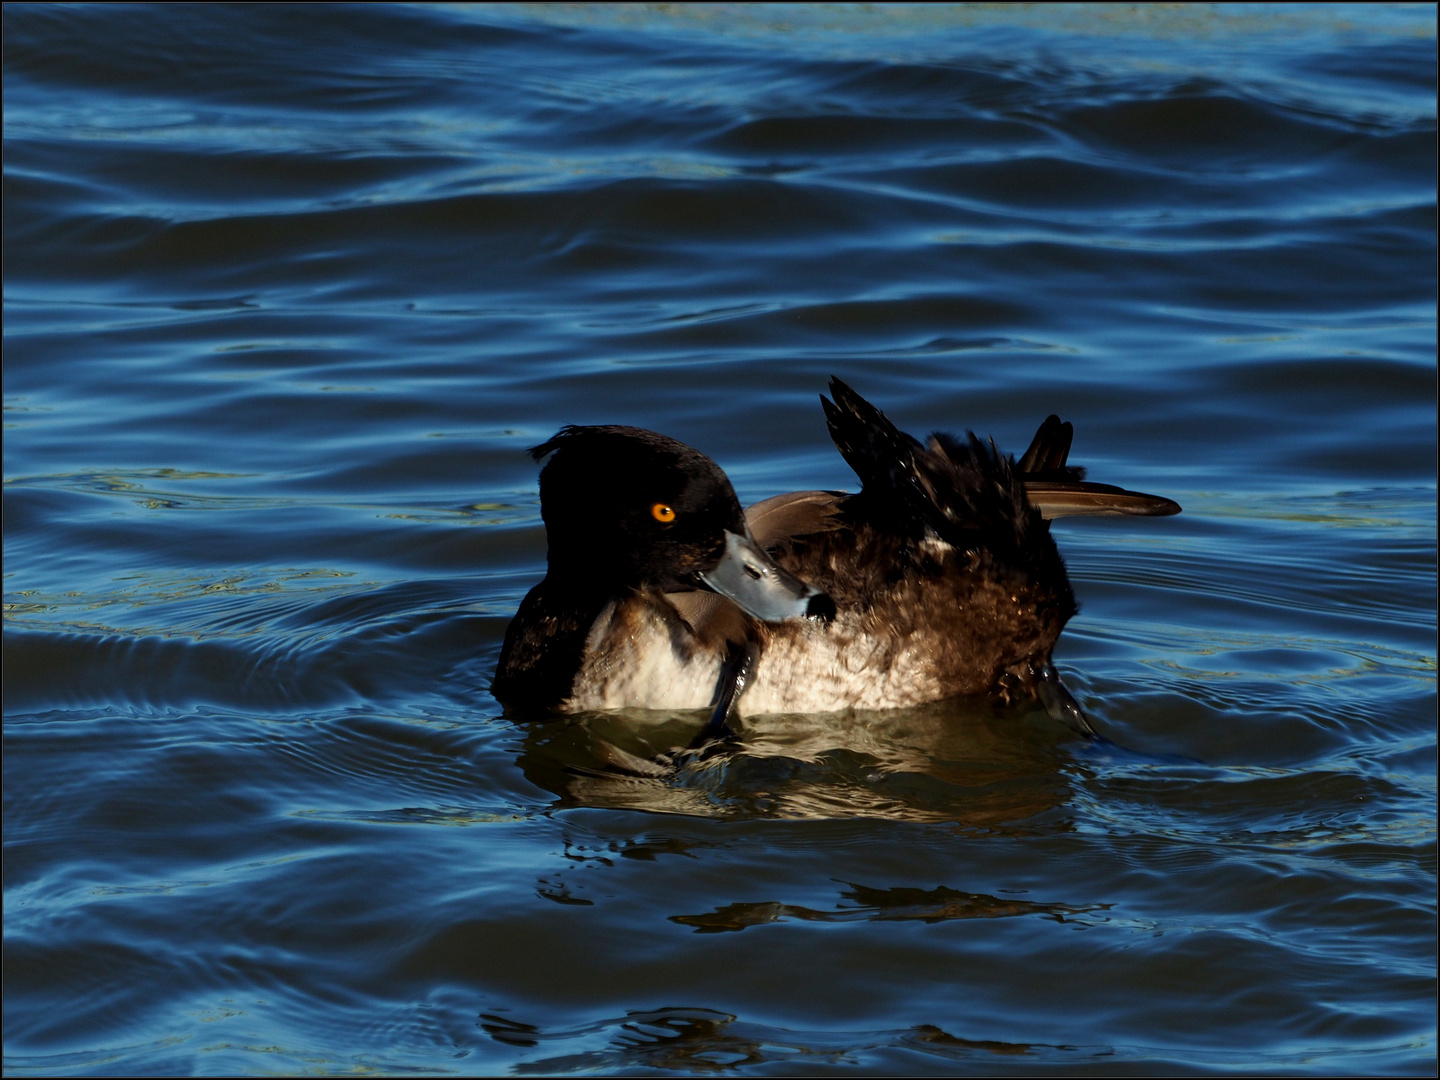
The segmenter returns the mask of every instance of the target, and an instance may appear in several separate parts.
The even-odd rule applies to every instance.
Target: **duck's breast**
[[[587,638],[581,666],[563,710],[569,712],[631,708],[666,710],[705,709],[713,702],[724,654],[697,641],[685,623],[659,598],[641,594],[609,603],[598,615]]]

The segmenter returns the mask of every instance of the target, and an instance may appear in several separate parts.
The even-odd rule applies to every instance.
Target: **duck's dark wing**
[[[862,482],[862,488],[873,496],[930,489],[930,484],[921,465],[926,449],[913,437],[899,430],[885,415],[838,378],[832,377],[830,387],[835,401],[820,396],[830,434],[838,450]]]
[[[1013,460],[971,434],[965,441],[937,432],[924,444],[897,429],[890,419],[839,379],[831,379],[833,401],[822,398],[830,433],[839,450],[863,482],[861,493],[845,500],[842,510],[846,523],[911,546],[935,537],[961,552],[987,552],[995,581],[1013,575],[1033,583],[1045,599],[1035,603],[1055,615],[1051,627],[1056,635],[1073,610],[1073,599],[1060,557],[1038,512],[1030,504]]]
[[[1171,499],[1127,490],[1116,486],[1084,481],[1085,469],[1068,464],[1068,456],[1073,440],[1073,426],[1052,414],[1042,422],[1029,447],[1016,464],[1030,502],[1048,519],[1072,516],[1128,515],[1151,516],[1166,516],[1180,513],[1181,507]]]

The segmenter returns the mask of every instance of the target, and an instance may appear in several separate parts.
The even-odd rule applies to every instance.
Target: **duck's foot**
[[[1043,664],[1032,664],[1030,670],[1036,695],[1044,707],[1048,715],[1084,737],[1094,740],[1100,737],[1069,690],[1064,686],[1053,663],[1047,662]]]
[[[711,715],[705,726],[687,747],[686,751],[705,751],[700,759],[711,756],[723,746],[739,740],[731,723],[738,715],[738,703],[759,659],[759,648],[756,643],[748,640],[730,644],[718,681]]]

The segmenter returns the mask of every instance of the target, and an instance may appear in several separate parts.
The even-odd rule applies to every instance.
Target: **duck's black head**
[[[530,452],[539,460],[550,459],[540,474],[541,510],[547,529],[549,570],[558,577],[607,578],[606,584],[667,589],[694,585],[697,574],[716,565],[724,551],[726,530],[744,535],[744,515],[726,475],[711,459],[675,440],[647,430],[625,426],[568,427]]]
[[[567,427],[531,452],[537,460],[549,459],[540,476],[541,511],[547,530],[550,583],[583,592],[615,594],[630,589],[680,590],[704,587],[728,596],[756,617],[771,620],[834,612],[827,597],[780,569],[752,541],[740,503],[723,471],[707,456],[671,438],[644,429],[622,426]]]

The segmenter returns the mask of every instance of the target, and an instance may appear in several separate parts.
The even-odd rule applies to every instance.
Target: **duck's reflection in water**
[[[682,752],[704,723],[704,713],[619,712],[576,715],[530,726],[520,761],[527,778],[558,796],[560,805],[639,810],[706,817],[753,818],[822,818],[877,817],[995,830],[1065,827],[1069,789],[1062,767],[1071,760],[1065,749],[1070,737],[1035,710],[1005,707],[993,702],[958,699],[912,709],[884,712],[746,717],[738,742],[704,755]]]

